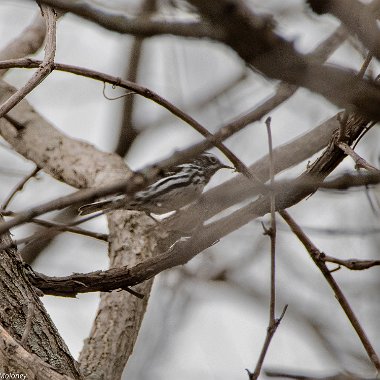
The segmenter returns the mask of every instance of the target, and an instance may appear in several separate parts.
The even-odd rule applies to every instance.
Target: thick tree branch
[[[21,346],[0,324],[0,360],[2,369],[7,368],[7,373],[10,377],[10,372],[14,371],[14,374],[24,375],[26,379],[53,380],[72,380],[75,378],[58,373],[55,368],[44,361],[36,355],[30,353]]]
[[[16,250],[10,248],[0,251],[1,266],[0,267],[0,294],[2,301],[2,306],[0,309],[0,320],[2,326],[0,330],[0,355],[5,360],[0,360],[1,368],[7,362],[16,364],[24,358],[6,351],[7,343],[11,340],[9,334],[15,339],[21,341],[25,331],[30,323],[29,331],[27,335],[24,339],[24,347],[33,354],[39,356],[45,363],[44,368],[49,364],[57,371],[70,376],[76,379],[80,378],[76,362],[71,356],[65,344],[60,336],[37,295],[33,287],[28,280],[26,270]],[[13,243],[9,234],[8,232],[0,237],[1,245]],[[28,311],[32,307],[34,310],[31,322],[28,319]],[[16,369],[25,368],[25,364]],[[3,327],[6,328],[8,333],[4,332]],[[29,368],[28,373],[33,369]]]
[[[380,10],[378,1],[373,1],[369,4],[363,4],[362,2],[355,0],[309,0],[307,1],[315,12],[319,14],[330,13],[339,19],[353,35],[356,35],[371,53],[378,58],[380,58],[380,34],[377,22]]]
[[[180,211],[165,221],[165,228],[171,229],[192,228],[191,226],[199,224],[200,221],[206,220],[233,205],[256,195],[260,194],[260,189],[245,177],[240,175],[215,187],[203,194],[199,201],[191,205],[191,208],[186,208]],[[274,149],[273,153],[275,164],[275,175],[305,160],[325,147],[331,140],[333,133],[340,127],[336,116],[335,116],[308,132],[288,143],[282,145]],[[265,155],[249,167],[249,170],[255,174],[262,182],[266,182],[269,178],[269,168],[270,164],[269,155]],[[206,203],[209,207],[203,207]]]
[[[380,101],[380,88],[373,81],[360,79],[351,71],[344,69],[320,64],[308,57],[297,52],[291,43],[274,33],[274,25],[270,19],[254,14],[250,8],[241,0],[224,0],[216,1],[190,0],[188,1],[197,7],[202,15],[214,25],[223,26],[225,37],[219,40],[232,48],[247,63],[268,77],[281,80],[291,84],[304,87],[323,96],[337,106],[354,110],[369,118],[376,120],[380,119],[380,111],[378,105]]]
[[[353,258],[351,259],[347,259],[345,260],[334,257],[329,256],[321,252],[320,255],[320,260],[327,262],[338,264],[340,266],[346,267],[347,269],[354,270],[365,270],[380,265],[380,260],[362,260]]]
[[[133,286],[151,278],[165,269],[184,264],[196,255],[212,245],[223,237],[241,227],[250,221],[269,212],[270,208],[270,202],[267,197],[262,197],[257,200],[227,216],[205,226],[201,225],[193,234],[191,239],[185,242],[178,242],[170,249],[164,253],[149,259],[132,268],[120,268],[112,270],[111,276],[104,279],[99,278],[103,285],[121,288],[128,286]],[[345,157],[344,153],[336,146],[337,132],[332,138],[328,147],[318,159],[301,175],[294,181],[291,187],[289,183],[284,184],[283,188],[277,189],[276,200],[276,209],[281,210],[290,207],[316,191],[323,181]],[[80,277],[68,277],[64,279],[60,279],[36,276],[32,281],[39,288],[45,292],[54,294],[65,293],[74,293],[81,289],[86,292],[92,287],[96,286],[94,278],[105,275],[100,272],[90,274],[95,276],[89,280],[85,275],[77,275]],[[358,117],[350,117],[347,127],[350,144],[358,137],[367,123],[365,119]]]
[[[139,18],[135,19],[120,13],[110,12],[103,8],[102,9],[82,0],[69,1],[61,0],[43,0],[42,3],[52,6],[54,8],[73,13],[90,21],[94,22],[103,27],[109,30],[125,34],[130,34],[141,37],[150,37],[158,35],[169,34],[186,37],[198,38],[202,37],[215,38],[220,38],[223,32],[217,28],[211,26],[204,22],[178,22],[165,20],[163,21],[153,21]]]

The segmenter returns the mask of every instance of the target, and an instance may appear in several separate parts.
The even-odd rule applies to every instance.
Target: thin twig
[[[269,234],[271,242],[271,284],[270,305],[269,322],[270,324],[274,323],[275,317],[275,304],[276,300],[275,298],[276,294],[275,289],[275,267],[276,245],[276,211],[275,192],[272,190],[270,194],[270,204],[271,226],[270,234]],[[272,142],[271,123],[271,119],[272,118],[268,117],[265,122],[267,130],[268,138],[269,153],[270,163],[270,181],[271,187],[273,190],[274,180],[274,175],[275,171],[274,167],[273,146]]]
[[[253,373],[248,372],[250,380],[256,380],[260,374],[265,357],[272,339],[286,311],[287,307],[286,305],[281,316],[279,319],[275,319],[276,297],[276,279],[275,275],[276,253],[276,219],[275,215],[276,211],[275,193],[272,189],[270,193],[270,203],[271,225],[270,229],[265,232],[270,238],[270,261],[271,265],[270,282],[270,298],[269,319],[266,338],[263,345],[260,355]],[[271,119],[269,116],[265,122],[267,131],[270,163],[270,181],[271,187],[273,190],[275,172],[274,165],[273,149],[271,127]]]
[[[355,149],[358,144],[367,132],[377,124],[377,121],[373,121],[364,129],[362,133],[358,138],[353,145],[352,149]]]
[[[369,51],[357,75],[360,78],[364,77],[364,75],[369,66],[370,63],[373,57],[373,54],[370,52]]]
[[[6,210],[9,204],[16,194],[17,192],[22,191],[26,183],[32,178],[36,176],[40,169],[37,166],[33,171],[22,179],[11,192],[8,196],[4,201],[1,207],[4,210]]]
[[[338,266],[343,266],[351,270],[365,270],[375,266],[380,266],[380,260],[368,260],[350,259],[344,260],[323,254],[321,256],[321,260],[328,262],[334,263],[340,265]]]
[[[316,376],[317,375],[299,373],[289,373],[285,371],[280,371],[266,370],[264,374],[268,377],[272,377],[282,379],[306,380],[378,380],[378,377],[363,377],[362,375],[358,375],[350,372],[346,372],[331,374],[327,374]]]
[[[367,162],[366,160],[359,155],[347,144],[343,142],[338,142],[337,145],[348,155],[354,160],[356,168],[359,169],[359,168],[363,168],[371,172],[377,173],[380,174],[380,170],[375,167]]]
[[[338,141],[345,141],[346,139],[346,127],[350,113],[346,108],[343,113],[338,115],[338,119],[340,127],[339,130],[339,134]]]
[[[15,240],[7,244],[0,245],[0,251],[9,248],[13,246],[19,246],[17,245],[28,243],[33,240],[42,239],[47,239],[61,232],[65,232],[66,231],[73,232],[68,230],[72,227],[84,223],[97,217],[103,213],[101,211],[100,213],[96,213],[77,220],[71,223],[67,224],[61,224],[55,223],[39,220],[39,224],[52,225],[51,227],[21,239]],[[74,233],[79,233],[77,228]],[[82,231],[81,235],[85,235],[84,231]],[[89,236],[88,232],[85,236]],[[15,217],[17,219],[17,213]],[[90,237],[95,237],[94,235]]]
[[[247,370],[249,376],[249,380],[255,380],[257,379],[259,375],[265,358],[266,352],[267,352],[272,339],[285,314],[288,307],[286,304],[279,318],[274,320],[274,323],[268,327],[266,336],[256,367],[255,372],[251,373],[251,372]]]
[[[68,232],[85,236],[91,237],[95,239],[104,241],[108,241],[108,234],[100,233],[73,226],[72,224],[64,224],[37,218],[31,218],[30,222],[41,226],[46,227],[58,228],[60,232]],[[0,209],[0,214],[4,216],[15,216],[18,214],[11,211]]]
[[[223,34],[220,28],[214,27],[205,22],[191,21],[172,21],[167,19],[161,20],[148,20],[137,18],[131,18],[120,12],[116,12],[113,10],[109,11],[90,2],[76,1],[52,0],[43,0],[42,3],[46,3],[54,8],[73,13],[81,17],[97,24],[109,30],[125,34],[131,34],[142,37],[150,37],[165,34],[194,38],[221,38]]]
[[[346,126],[351,112],[347,109],[346,108],[342,115],[339,119],[340,125],[339,136],[338,141],[343,142],[345,142],[346,138]],[[366,57],[357,75],[358,78],[363,78],[364,75],[373,57],[373,55],[369,52]]]
[[[292,231],[294,233],[304,246],[312,259],[319,269],[332,289],[335,296],[361,341],[365,350],[367,353],[370,360],[378,371],[380,370],[380,361],[373,347],[360,323],[357,318],[347,299],[330,272],[323,259],[323,255],[302,230],[298,224],[294,220],[286,210],[278,211]]]
[[[127,96],[124,100],[122,115],[122,120],[120,126],[120,130],[116,150],[115,148],[115,153],[123,157],[125,156],[139,133],[137,129],[133,125],[132,121],[134,110],[135,100],[135,96]],[[136,82],[138,77],[138,74],[142,56],[144,41],[144,37],[140,36],[136,36],[133,40],[129,53],[125,78],[129,81]],[[144,0],[141,6],[140,14],[136,19],[143,20],[149,20],[156,7],[156,0]]]

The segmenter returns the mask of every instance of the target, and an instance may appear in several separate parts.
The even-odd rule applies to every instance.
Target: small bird
[[[117,209],[122,209],[144,211],[148,213],[162,214],[177,210],[199,198],[204,188],[214,174],[219,170],[223,168],[233,169],[235,168],[222,164],[217,157],[210,153],[205,152],[190,161],[182,164],[171,167],[163,171],[162,177],[150,185],[144,190],[135,193],[132,199],[123,194],[116,195],[109,199],[94,203],[81,206],[79,210],[80,215],[86,215],[94,212],[101,211],[107,212]]]

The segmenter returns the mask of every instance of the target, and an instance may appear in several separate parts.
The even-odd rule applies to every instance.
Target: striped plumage
[[[164,171],[163,176],[144,190],[135,193],[133,199],[127,202],[124,194],[117,195],[110,199],[82,206],[79,210],[81,215],[84,215],[99,211],[109,211],[117,209],[121,209],[138,210],[156,214],[163,214],[180,208],[196,200],[201,194],[205,186],[211,178],[219,169],[226,168],[232,168],[223,164],[211,153],[206,152],[186,163],[175,166]]]

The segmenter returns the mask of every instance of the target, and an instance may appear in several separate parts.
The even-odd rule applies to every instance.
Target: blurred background
[[[245,368],[253,370],[265,338],[269,304],[270,242],[260,223],[269,224],[269,217],[248,224],[198,256],[185,266],[164,272],[157,277],[137,345],[125,371],[125,377],[132,380],[157,379],[247,379]],[[160,94],[205,125],[210,132],[260,104],[275,92],[277,84],[248,69],[233,51],[222,45],[204,40],[165,36],[143,39],[111,32],[72,14],[65,14],[58,23],[56,62],[81,66],[124,78],[128,77]],[[277,315],[287,303],[289,308],[272,342],[264,364],[264,369],[321,376],[346,370],[369,376],[374,373],[360,342],[322,276],[300,244],[279,217],[277,252]],[[36,110],[60,130],[71,137],[88,141],[101,150],[120,153],[134,171],[203,139],[198,133],[150,101],[133,94],[113,101],[104,97],[102,83],[60,72],[54,72],[26,98]],[[321,191],[288,210],[320,250],[337,258],[379,259],[379,212],[376,189],[357,189],[341,192]],[[64,233],[48,240],[33,242],[19,248],[36,271],[56,276],[107,268],[107,243],[92,238]],[[269,0],[264,2],[249,0],[257,13],[270,13],[277,23],[277,32],[293,41],[300,52],[307,53],[330,35],[340,24],[330,16],[314,16],[301,0]],[[337,108],[318,95],[299,89],[293,97],[271,113],[274,146],[278,146],[310,130],[338,112]],[[343,268],[333,274],[346,295],[375,348],[380,351],[379,307],[380,303],[379,268],[353,272]],[[88,334],[97,308],[98,294],[85,294],[73,299],[45,296],[43,302],[74,356],[77,357]],[[0,42],[3,47],[28,25],[39,10],[33,1],[3,1],[0,5]],[[124,1],[99,1],[93,3],[134,16],[160,9],[160,14],[169,20],[174,17],[195,18],[187,3],[166,0]],[[250,125],[226,141],[226,145],[248,166],[268,152],[265,124],[261,121]],[[68,193],[73,189],[40,172],[11,203],[10,210],[18,211]],[[18,182],[35,167],[18,155],[0,139],[0,200],[4,199]],[[330,59],[330,63],[358,70],[362,64],[364,50],[355,38],[349,38]],[[360,142],[356,151],[377,167],[379,132],[375,126]],[[32,76],[32,70],[12,69],[4,79],[18,88]],[[52,220],[65,222],[75,217],[75,209],[46,215]],[[102,217],[87,223],[84,227],[101,232],[107,232],[106,220]],[[233,173],[220,171],[210,182],[208,189],[233,177]],[[16,239],[29,235],[40,228],[30,225],[13,230]],[[307,167],[305,162],[279,176],[286,179],[300,173]],[[347,157],[336,173],[354,169],[354,163]],[[110,99],[122,95],[122,91],[106,86],[105,93]],[[371,63],[370,72],[378,74],[378,63]],[[213,148],[214,153],[226,162],[226,158]],[[42,51],[34,57],[42,58]]]

